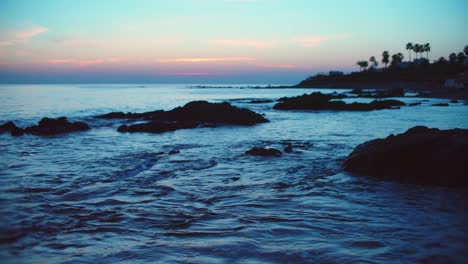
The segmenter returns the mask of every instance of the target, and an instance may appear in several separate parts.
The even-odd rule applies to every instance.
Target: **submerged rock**
[[[362,144],[356,147],[354,151],[349,155],[343,164],[343,169],[349,172],[408,183],[412,183],[430,185],[453,186],[468,186],[468,176],[466,164],[468,164],[468,129],[461,129],[441,130],[434,128],[429,128],[422,126],[416,126],[401,134],[395,136],[391,135],[384,139],[376,139]]]
[[[278,149],[272,148],[255,147],[245,152],[246,154],[256,156],[272,156],[279,157],[283,154]]]
[[[251,100],[246,103],[257,104],[272,103],[273,101],[274,100],[264,99],[259,99],[255,100]]]
[[[81,122],[72,122],[68,121],[66,117],[62,117],[55,119],[46,117],[46,118],[41,119],[38,125],[34,125],[23,129],[18,127],[10,132],[15,136],[19,136],[25,134],[31,134],[44,136],[51,135],[80,131],[89,130],[88,124]]]
[[[280,110],[332,110],[355,111],[366,111],[397,108],[406,104],[397,100],[375,100],[370,103],[361,103],[355,102],[350,104],[337,100],[331,100],[342,98],[341,95],[325,94],[319,92],[315,92],[308,95],[306,94],[300,96],[288,98],[280,98],[279,102],[272,108]]]
[[[432,104],[432,106],[438,106],[445,107],[450,105],[447,103],[435,103],[437,104]]]
[[[247,109],[240,108],[233,106],[226,102],[222,103],[211,103],[204,101],[193,101],[181,107],[174,108],[173,110],[167,111],[161,111],[154,115],[151,122],[131,125],[127,126],[127,125],[120,126],[118,130],[120,132],[141,132],[158,133],[180,129],[185,129],[199,127],[214,127],[220,124],[247,125],[253,125],[259,123],[270,122],[265,118],[259,114]]]

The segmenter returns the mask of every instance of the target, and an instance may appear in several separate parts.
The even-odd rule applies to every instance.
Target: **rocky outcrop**
[[[429,128],[421,126],[417,126],[410,129],[402,134],[396,135],[391,135],[384,139],[376,139],[362,144],[356,147],[354,151],[349,155],[343,164],[343,169],[349,172],[402,182],[429,185],[454,186],[468,186],[468,175],[466,163],[468,165],[468,129],[461,129],[441,130],[434,128]]]
[[[46,117],[40,120],[40,122],[36,125],[31,126],[24,129],[17,127],[11,130],[11,134],[14,136],[19,136],[25,134],[29,134],[45,136],[52,135],[81,131],[90,130],[88,124],[81,122],[72,122],[68,121],[66,117],[62,117],[55,119]]]
[[[243,125],[253,125],[259,123],[270,122],[265,118],[259,114],[247,109],[240,108],[233,106],[226,102],[222,103],[211,103],[204,101],[193,101],[181,107],[175,108],[169,111],[159,111],[151,117],[151,122],[129,125],[123,125],[119,127],[118,132],[138,132],[159,133],[181,129],[201,127],[212,127],[220,124]]]
[[[272,108],[280,110],[330,110],[353,111],[367,111],[397,108],[406,104],[397,100],[375,100],[369,103],[360,103],[356,102],[349,104],[339,100],[332,100],[343,98],[342,95],[336,94],[324,94],[319,92],[315,92],[310,94],[305,94],[300,96],[288,98],[280,98],[279,102]]]
[[[248,155],[259,156],[263,156],[265,157],[270,156],[279,157],[283,154],[278,149],[272,148],[255,147],[245,152]]]
[[[17,130],[21,128],[17,127],[15,123],[11,121],[10,121],[8,122],[7,122],[2,125],[0,125],[0,133],[11,132],[12,134],[12,132]]]
[[[433,106],[446,107],[450,105],[447,103],[436,103],[431,105]]]

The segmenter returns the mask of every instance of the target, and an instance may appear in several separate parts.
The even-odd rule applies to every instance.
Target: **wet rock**
[[[252,125],[269,121],[261,115],[250,110],[241,108],[235,107],[226,102],[222,103],[211,103],[204,101],[194,101],[189,103],[188,103],[182,107],[178,107],[172,110],[159,112],[153,117],[151,122],[131,125],[123,125],[118,128],[118,132],[141,132],[158,133],[177,130],[178,129],[184,129],[200,127],[215,127],[219,124],[248,125]]]
[[[343,164],[343,169],[349,172],[408,183],[412,183],[428,185],[455,186],[468,186],[468,174],[466,168],[466,164],[468,164],[468,129],[460,129],[442,130],[420,126],[416,126],[401,134],[395,136],[391,135],[384,139],[376,139],[362,144],[356,147],[354,151],[349,155]]]
[[[157,119],[171,121],[195,121],[201,123],[230,124],[241,125],[255,125],[253,124],[268,122],[263,116],[250,110],[233,106],[227,102],[221,103],[210,103],[206,101],[194,101],[188,103],[182,107],[178,107],[172,110],[164,112],[159,115]]]
[[[256,156],[272,156],[279,157],[283,154],[278,149],[272,148],[255,147],[245,152],[246,154]]]
[[[280,110],[331,110],[354,111],[368,111],[386,109],[393,109],[406,104],[397,100],[375,100],[370,103],[360,103],[356,102],[349,104],[342,101],[331,99],[343,98],[342,95],[326,94],[316,92],[308,95],[306,94],[300,96],[288,98],[280,98],[279,102],[272,108]]]
[[[432,104],[432,106],[436,106],[445,107],[450,105],[447,103],[435,103],[437,104]]]
[[[8,122],[7,122],[2,125],[0,125],[0,133],[10,132],[14,130],[17,130],[18,128],[14,122],[10,121]]]
[[[421,102],[416,102],[408,104],[408,106],[416,106],[421,105]]]
[[[12,127],[10,131],[13,136],[20,136],[24,134],[29,134],[45,136],[50,135],[60,134],[81,131],[90,130],[88,124],[81,122],[72,122],[68,121],[66,117],[62,117],[55,119],[46,117],[40,120],[40,122],[36,125],[31,126],[23,129],[16,126]]]
[[[172,155],[179,154],[180,152],[180,150],[178,149],[174,149],[168,152],[170,153],[167,154]]]
[[[291,144],[289,144],[284,148],[284,152],[289,153],[291,153],[293,150],[293,148]]]
[[[459,102],[457,101],[459,100],[453,99],[449,102],[455,104]]]
[[[24,132],[36,135],[51,135],[81,131],[90,130],[88,124],[81,122],[72,122],[68,121],[66,117],[62,117],[55,119],[46,117],[46,118],[41,119],[38,125],[31,126],[24,129]]]

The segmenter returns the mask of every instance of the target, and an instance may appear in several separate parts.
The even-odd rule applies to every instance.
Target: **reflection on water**
[[[312,90],[259,89],[204,89],[185,86],[54,86],[0,86],[1,121],[14,120],[20,124],[36,123],[41,117],[66,116],[73,120],[86,120],[93,129],[89,131],[45,138],[28,135],[16,139],[6,134],[0,135],[1,158],[0,164],[0,258],[8,262],[30,263],[123,262],[212,263],[299,263],[303,262],[344,263],[354,262],[383,263],[402,259],[406,262],[461,262],[468,257],[466,191],[383,182],[369,178],[358,178],[342,173],[340,165],[346,155],[359,143],[374,138],[402,132],[415,125],[445,128],[461,127],[468,128],[468,108],[460,103],[443,108],[429,105],[442,100],[434,99],[419,106],[369,112],[299,111],[276,111],[271,109],[273,104],[248,104],[246,99],[257,98],[270,99],[301,94]],[[235,126],[182,130],[160,134],[122,134],[115,131],[119,122],[92,119],[92,115],[115,111],[144,111],[172,108],[193,100],[228,101],[264,114],[273,122],[248,127]],[[254,146],[266,146],[281,149],[291,143],[294,151],[279,158],[247,157],[244,152]],[[419,99],[403,99],[410,103]]]

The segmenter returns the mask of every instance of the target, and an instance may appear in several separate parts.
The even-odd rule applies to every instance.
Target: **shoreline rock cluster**
[[[0,126],[0,133],[10,132],[12,136],[20,136],[26,134],[30,134],[42,136],[46,136],[81,131],[89,130],[90,128],[88,124],[83,122],[70,122],[66,117],[54,118],[46,118],[41,119],[37,125],[30,126],[25,128],[21,128],[17,126],[11,121],[4,124]]]
[[[342,166],[343,170],[356,174],[369,176],[406,183],[412,183],[426,185],[434,185],[454,187],[468,186],[468,173],[466,165],[468,162],[468,129],[459,129],[441,130],[434,128],[429,128],[422,126],[416,126],[399,135],[391,135],[384,139],[377,139],[366,142],[357,146],[352,153],[349,154]]]
[[[407,105],[399,100],[375,100],[369,103],[361,103],[355,102],[348,104],[338,99],[346,98],[346,96],[341,94],[324,94],[320,92],[315,92],[310,94],[304,94],[300,96],[292,97],[286,97],[280,98],[278,103],[274,105],[273,109],[282,110],[330,110],[353,111],[367,111],[387,109],[397,109],[401,106]]]

